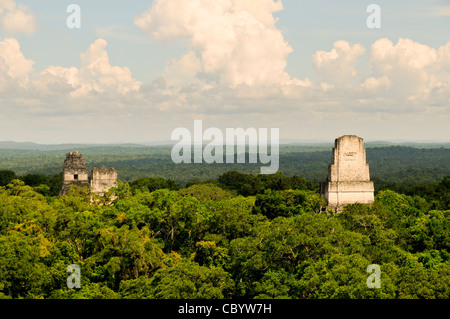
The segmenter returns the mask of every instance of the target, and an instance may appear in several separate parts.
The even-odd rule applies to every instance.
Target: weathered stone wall
[[[115,187],[117,182],[117,171],[113,168],[108,168],[104,167],[98,168],[93,168],[92,173],[92,177],[91,182],[92,192],[102,194],[106,193],[111,187]]]
[[[89,180],[88,172],[83,155],[76,151],[73,151],[66,154],[66,158],[64,162],[63,179],[60,191],[60,195],[68,194],[67,193],[72,185],[87,187],[91,187],[91,192],[97,193],[102,195],[108,191],[111,187],[115,187],[117,182],[117,173],[115,169],[103,167],[99,168],[94,168],[92,171],[92,177],[90,181]]]
[[[325,198],[330,208],[339,210],[347,204],[358,203],[371,204],[374,199],[374,183],[370,181],[369,166],[366,162],[366,154],[362,138],[352,135],[346,135],[335,139],[335,146],[332,151],[332,160],[329,166],[328,175],[326,182],[320,185],[320,190],[321,196]]]
[[[366,162],[366,154],[362,138],[352,135],[348,135],[336,139],[332,154],[332,162],[329,168],[328,181],[370,181],[369,172],[369,166]]]
[[[66,154],[66,158],[64,162],[63,179],[60,191],[60,195],[66,194],[69,189],[71,185],[83,186],[89,186],[88,173],[83,155],[76,151],[73,151]]]

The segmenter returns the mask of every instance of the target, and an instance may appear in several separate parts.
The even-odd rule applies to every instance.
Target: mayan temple
[[[320,195],[328,202],[328,207],[336,211],[341,211],[344,206],[348,204],[358,203],[369,204],[374,201],[374,183],[370,181],[369,166],[366,162],[366,152],[364,146],[363,139],[354,135],[346,135],[335,139],[335,146],[332,151],[332,158],[329,167],[327,180],[320,185]]]
[[[63,179],[59,195],[67,194],[71,185],[74,185],[82,187],[90,187],[91,192],[103,195],[112,187],[116,187],[117,177],[116,169],[103,167],[99,169],[95,167],[92,170],[91,179],[89,179],[88,172],[83,155],[77,151],[73,151],[66,154],[66,158],[64,162]]]
[[[103,195],[112,187],[116,187],[117,177],[117,171],[113,168],[109,168],[102,166],[104,167],[98,168],[94,167],[92,170],[92,177],[91,182],[92,192],[97,193]]]
[[[83,155],[76,151],[73,151],[66,154],[66,158],[64,162],[63,179],[60,191],[60,195],[66,194],[70,188],[71,185],[75,185],[83,187],[85,186],[89,186],[88,173]]]

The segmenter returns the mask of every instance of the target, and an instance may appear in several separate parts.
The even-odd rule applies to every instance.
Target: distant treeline
[[[89,170],[95,167],[107,166],[116,168],[120,180],[126,182],[132,182],[145,177],[169,179],[183,186],[193,181],[204,182],[210,180],[216,180],[224,174],[230,171],[235,171],[256,176],[260,173],[261,163],[253,164],[176,164],[172,162],[170,154],[171,148],[167,146],[141,147],[106,146],[79,148],[84,157]],[[374,182],[376,191],[387,188],[404,193],[411,187],[418,184],[435,184],[440,182],[445,176],[450,174],[450,148],[419,148],[400,146],[391,146],[387,147],[366,147],[367,158],[370,168],[371,178]],[[19,176],[29,185],[48,184],[53,193],[59,186],[66,150],[49,150],[45,151],[0,149],[0,170],[8,170]],[[280,170],[287,177],[300,176],[317,187],[318,183],[325,180],[331,159],[331,147],[319,146],[284,145],[280,146]],[[258,185],[247,181],[245,184],[258,188]]]
[[[175,190],[181,186],[170,179],[144,178],[128,183],[121,182],[103,197],[90,194],[85,188],[72,187],[66,195],[53,197],[41,195],[48,185],[30,187],[20,180],[14,180],[5,186],[0,186],[0,299],[253,299],[448,299],[450,295],[450,211],[448,207],[450,176],[441,181],[430,194],[439,193],[444,197],[438,200],[400,194],[390,190],[379,191],[372,205],[348,204],[339,215],[324,209],[325,203],[315,191],[303,190],[311,185],[302,178],[287,177],[280,173],[272,176],[257,176],[228,171],[217,180],[218,185],[194,182],[189,187]],[[77,264],[81,272],[81,285],[73,290],[68,285],[67,266]],[[374,264],[381,269],[381,285],[376,289],[369,289],[367,267]],[[249,191],[259,193],[255,196],[235,195]]]
[[[318,187],[311,182],[300,176],[287,176],[280,172],[270,175],[257,175],[241,173],[236,171],[230,171],[221,175],[216,179],[212,179],[204,181],[196,180],[191,180],[183,186],[172,179],[166,179],[159,177],[142,177],[128,183],[133,191],[148,191],[152,192],[159,189],[167,189],[175,191],[198,184],[213,184],[236,195],[249,196],[261,195],[268,191],[299,190],[318,191]],[[381,190],[392,190],[404,194],[412,196],[419,196],[427,200],[434,209],[450,209],[450,175],[446,175],[441,181],[433,183],[416,183],[409,186],[398,186],[394,183],[388,184],[378,189],[377,193]],[[28,186],[34,187],[36,191],[45,196],[57,196],[62,182],[62,174],[58,174],[51,176],[32,174],[28,174],[24,176],[17,176],[13,171],[3,170],[0,173],[0,186],[5,186],[15,179],[21,180]]]

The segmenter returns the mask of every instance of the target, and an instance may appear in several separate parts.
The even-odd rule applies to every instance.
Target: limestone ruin
[[[66,154],[66,158],[64,162],[63,179],[60,191],[60,195],[66,194],[70,188],[71,185],[76,185],[82,187],[89,186],[88,173],[83,155],[76,151],[73,151]]]
[[[362,138],[354,135],[346,135],[335,139],[335,146],[332,151],[332,158],[328,170],[328,176],[325,182],[320,184],[320,195],[327,201],[328,207],[336,211],[341,211],[344,206],[348,204],[358,203],[369,204],[374,201],[374,183],[370,181],[369,166],[366,162],[366,153]]]
[[[91,192],[103,195],[112,187],[116,187],[117,177],[117,171],[113,168],[108,168],[104,167],[100,168],[93,167],[91,174],[91,179],[89,179],[88,172],[83,155],[77,151],[73,151],[66,154],[66,158],[64,162],[63,176],[63,180],[59,194],[60,195],[67,194],[71,185],[76,185],[82,187],[91,187]]]
[[[103,195],[108,192],[109,189],[116,186],[117,178],[117,171],[113,168],[109,168],[102,166],[100,169],[95,167],[92,170],[92,177],[91,182],[92,192],[97,193]]]

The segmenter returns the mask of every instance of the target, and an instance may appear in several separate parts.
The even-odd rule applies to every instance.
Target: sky
[[[194,120],[203,120],[203,128],[279,128],[281,140],[329,141],[346,134],[358,135],[368,141],[450,142],[450,1],[417,0],[399,1],[373,0],[310,1],[298,0],[135,0],[131,1],[81,0],[0,0],[0,141],[34,142],[44,144],[77,143],[146,143],[170,140],[172,131],[182,126],[193,131]],[[372,3],[380,7],[380,28],[369,28],[366,20],[375,21],[367,8]],[[69,28],[67,21],[76,21],[67,8],[71,3],[80,6],[79,27]]]

